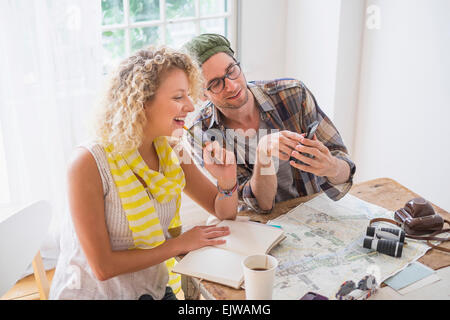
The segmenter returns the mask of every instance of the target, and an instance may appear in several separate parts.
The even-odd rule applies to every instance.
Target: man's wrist
[[[339,175],[340,170],[340,166],[339,159],[333,156],[332,155],[333,162],[332,169],[330,174],[326,176],[329,179],[334,179],[338,177]]]
[[[350,170],[350,165],[345,161],[339,158],[335,157],[337,165],[337,174],[334,176],[326,176],[327,180],[331,183],[336,185],[344,183],[348,181],[351,175]]]

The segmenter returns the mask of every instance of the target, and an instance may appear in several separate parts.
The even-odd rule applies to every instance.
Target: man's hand
[[[292,152],[298,143],[299,143],[300,135],[294,132],[286,131],[279,132],[267,135],[261,138],[257,147],[257,151],[256,160],[250,184],[253,193],[257,200],[259,207],[263,210],[271,210],[277,190],[277,179],[275,165],[272,160],[272,156],[284,160],[288,160]]]
[[[286,130],[267,135],[261,138],[258,144],[257,150],[259,158],[264,166],[269,160],[270,162],[270,157],[274,156],[282,160],[288,160],[292,152],[300,141],[302,135],[289,131]]]
[[[303,171],[312,173],[317,176],[325,176],[332,179],[338,176],[340,166],[337,158],[332,155],[329,150],[321,141],[317,140],[316,136],[314,135],[313,139],[307,139],[302,136],[300,140],[301,144],[297,145],[291,155],[295,158],[308,165],[302,165],[291,160],[290,163],[293,167]],[[314,156],[314,158],[309,158],[299,153],[301,152],[306,153]]]

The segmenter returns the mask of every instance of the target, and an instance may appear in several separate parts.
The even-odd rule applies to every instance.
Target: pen
[[[196,143],[202,146],[203,149],[206,145],[202,142],[197,139],[196,138],[192,132],[185,126],[183,126],[183,130],[184,129],[189,133]]]
[[[250,220],[248,221],[253,222],[264,224],[268,226],[275,227],[281,229],[283,228],[279,225],[270,224],[264,223],[260,221],[250,219]]]

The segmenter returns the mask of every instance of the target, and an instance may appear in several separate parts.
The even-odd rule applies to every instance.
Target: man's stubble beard
[[[221,105],[217,105],[218,107],[222,109],[226,109],[230,110],[232,109],[236,110],[241,108],[248,102],[249,96],[248,89],[249,88],[245,87],[241,90],[244,90],[243,94],[245,94],[245,97],[243,103],[242,102],[239,106],[235,106],[230,104]]]

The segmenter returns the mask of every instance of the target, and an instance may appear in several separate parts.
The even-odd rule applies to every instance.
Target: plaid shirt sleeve
[[[275,203],[275,198],[273,199],[272,208],[267,210],[264,210],[259,207],[257,199],[253,193],[250,183],[250,180],[253,174],[241,166],[238,166],[237,171],[237,178],[239,185],[238,193],[239,203],[238,211],[246,210],[250,209],[258,213],[267,214],[271,212]]]
[[[344,161],[349,165],[350,171],[349,177],[347,181],[339,185],[333,184],[325,177],[320,177],[314,176],[316,181],[311,181],[311,183],[316,182],[327,195],[330,198],[335,201],[341,199],[350,189],[352,185],[356,167],[354,163],[350,158],[346,147],[338,131],[332,122],[320,108],[311,92],[303,85],[304,99],[304,110],[302,120],[304,129],[315,120],[319,121],[319,125],[316,131],[316,136],[330,151],[332,155]]]

